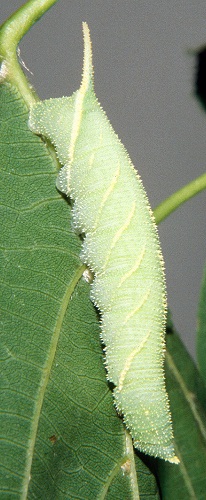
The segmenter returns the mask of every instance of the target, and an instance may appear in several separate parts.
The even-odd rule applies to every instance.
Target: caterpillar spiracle
[[[62,165],[56,187],[72,199],[72,207],[74,226],[84,237],[81,255],[82,261],[87,264],[94,276],[91,286],[91,299],[101,313],[101,337],[104,347],[107,377],[114,385],[114,400],[117,411],[123,415],[126,427],[130,430],[135,447],[144,453],[167,460],[173,463],[178,463],[178,459],[175,455],[171,419],[164,377],[165,325],[166,297],[163,260],[154,218],[142,183],[124,147],[115,133],[97,100],[94,91],[91,41],[87,24],[83,22],[84,44],[84,54],[83,75],[80,89],[69,98],[51,99],[37,103],[31,110],[29,124],[32,131],[45,136],[54,144],[60,161]]]

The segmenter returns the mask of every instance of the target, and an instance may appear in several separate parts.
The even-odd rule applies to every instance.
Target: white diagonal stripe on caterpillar
[[[110,184],[108,188],[104,194],[102,199],[100,203],[99,212],[98,210],[97,218],[95,222],[94,231],[98,226],[102,211],[105,205],[107,200],[113,191],[118,180],[120,173],[120,165],[118,165],[117,169]]]
[[[125,326],[128,321],[136,314],[138,313],[140,309],[141,309],[148,299],[150,295],[151,291],[151,289],[148,289],[148,290],[136,308],[129,313],[128,314],[125,319],[122,326]]]
[[[141,251],[139,255],[137,260],[132,268],[126,273],[125,274],[121,279],[119,283],[118,287],[121,287],[122,284],[136,272],[139,268],[143,259],[146,249],[146,247],[144,246]]]
[[[119,383],[118,390],[121,391],[123,387],[124,380],[130,368],[130,366],[135,356],[141,351],[148,340],[149,336],[150,336],[151,332],[148,332],[138,347],[133,350],[126,360],[125,364],[122,371],[121,371],[119,379]]]

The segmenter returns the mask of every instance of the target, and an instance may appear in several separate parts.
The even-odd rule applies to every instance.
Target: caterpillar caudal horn
[[[164,377],[164,369],[166,297],[163,261],[155,221],[146,194],[139,176],[135,170],[125,149],[112,128],[94,93],[91,41],[87,24],[83,22],[84,44],[84,62],[82,83],[79,90],[69,98],[53,99],[38,103],[32,108],[29,123],[31,130],[48,137],[55,146],[60,162],[64,165],[60,172],[57,184],[58,189],[67,194],[72,200],[74,225],[84,236],[81,257],[95,276],[91,285],[91,299],[101,313],[101,336],[104,346],[107,377],[114,385],[114,400],[117,411],[123,415],[125,424],[130,431],[136,448],[147,454],[167,460],[173,463],[178,463],[178,459],[175,455],[171,419]]]

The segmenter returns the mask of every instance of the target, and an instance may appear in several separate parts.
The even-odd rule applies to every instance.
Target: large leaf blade
[[[206,385],[206,361],[205,363],[206,357],[206,267],[205,265],[201,287],[199,303],[198,312],[198,320],[197,343],[197,355],[198,367]]]
[[[166,500],[175,500],[176,498],[187,499],[196,499],[200,500],[205,498],[206,484],[205,466],[206,462],[206,395],[204,383],[193,361],[187,352],[183,344],[171,325],[170,326],[170,332],[167,337],[166,374],[167,389],[169,394],[173,422],[176,451],[181,463],[174,469],[169,464],[158,461],[158,465],[157,469],[159,478],[162,498]]]
[[[55,218],[57,226],[58,213],[62,200],[54,188],[55,168],[38,138],[33,137],[27,130],[27,110],[15,89],[6,85],[1,87],[1,142],[1,162],[4,187],[2,194],[2,261],[2,311],[4,323],[4,330],[1,336],[1,340],[5,354],[3,368],[3,388],[1,402],[7,408],[11,408],[5,417],[5,426],[6,436],[9,432],[10,445],[14,448],[9,457],[14,456],[14,473],[26,481],[25,474],[25,467],[30,468],[30,454],[32,454],[32,438],[31,433],[35,431],[34,416],[41,410],[34,406],[40,404],[41,396],[38,388],[45,385],[45,360],[51,340],[51,331],[54,330],[55,318],[54,310],[60,308],[58,293],[62,293],[63,286],[74,278],[70,268],[77,269],[80,265],[78,257],[79,243],[76,237],[75,245],[71,243],[74,250],[69,257],[66,247],[71,239],[71,231],[55,231]],[[61,276],[54,275],[54,267],[59,264],[67,269],[67,278],[61,282]],[[30,451],[24,439],[30,435]],[[40,162],[36,160],[41,146]],[[2,459],[7,456],[3,453]],[[1,424],[4,422],[3,414]]]

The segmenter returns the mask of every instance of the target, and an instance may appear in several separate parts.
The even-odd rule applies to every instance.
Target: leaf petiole
[[[23,97],[28,107],[30,107],[38,98],[27,79],[19,64],[17,53],[17,48],[20,41],[30,28],[57,0],[30,0],[7,19],[0,29],[0,60],[1,64],[0,77],[1,81],[5,80],[16,85]]]
[[[163,201],[155,208],[154,213],[155,218],[157,225],[161,222],[180,206],[182,204],[187,201],[191,198],[205,189],[206,189],[206,172],[181,188]]]

